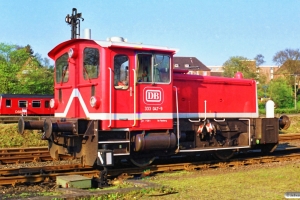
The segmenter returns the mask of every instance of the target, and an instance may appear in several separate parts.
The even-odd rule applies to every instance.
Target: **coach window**
[[[94,48],[85,48],[84,51],[83,76],[85,80],[88,80],[98,78],[99,72],[99,50]]]
[[[32,101],[32,107],[36,108],[40,108],[41,102],[39,101]]]
[[[18,107],[22,108],[26,108],[28,104],[27,105],[27,101],[22,100],[18,102]]]
[[[10,99],[6,99],[6,107],[11,107],[11,100]]]
[[[128,89],[129,79],[129,67],[128,69],[129,63],[128,59],[129,60],[128,56],[124,55],[116,55],[114,58],[114,87],[117,89]]]
[[[47,108],[50,108],[50,101],[46,100],[44,105],[46,109]]]
[[[55,64],[56,66],[56,81],[57,83],[66,82],[69,80],[69,74],[68,59],[68,55],[69,54],[65,53],[57,59]]]

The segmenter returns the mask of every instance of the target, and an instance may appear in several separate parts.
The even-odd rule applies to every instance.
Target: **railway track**
[[[34,162],[53,161],[53,160],[50,155],[47,147],[33,147],[29,148],[4,148],[0,149],[0,165],[9,164],[27,163],[32,162]],[[72,157],[70,156],[61,155],[60,158],[62,160],[72,159]]]
[[[214,160],[207,161],[185,162],[166,164],[159,164],[153,165],[143,168],[125,166],[118,168],[108,170],[108,176],[110,179],[117,178],[117,180],[130,178],[130,177],[147,175],[155,173],[185,170],[189,171],[194,170],[200,170],[213,168],[239,167],[248,165],[270,163],[275,162],[290,161],[300,159],[300,148],[296,149],[293,149],[277,151],[274,156],[248,157],[243,157],[231,159],[226,161]],[[18,184],[29,183],[27,182],[33,183],[53,181],[55,180],[57,176],[74,175],[81,175],[92,178],[99,178],[100,171],[87,166],[83,166],[80,164],[74,164],[72,165],[42,166],[42,167],[14,168],[0,169],[0,185],[10,185],[14,186]]]
[[[25,163],[34,162],[51,161],[53,160],[50,155],[47,147],[33,147],[31,148],[6,148],[0,149],[0,165],[11,164]],[[300,134],[286,134],[284,135],[279,135],[279,141],[282,142],[297,140],[300,140]],[[71,156],[61,155],[59,160],[65,160],[72,159],[72,157]]]
[[[280,134],[279,137],[279,142],[291,141],[296,140],[300,140],[300,134]]]

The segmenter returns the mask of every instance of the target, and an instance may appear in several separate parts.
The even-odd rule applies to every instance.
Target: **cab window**
[[[149,82],[154,83],[152,82],[159,83],[169,83],[170,81],[170,56],[161,54],[138,54],[138,66],[137,82]]]
[[[124,55],[116,55],[114,58],[114,87],[117,89],[128,89],[129,79],[129,60],[128,56]]]
[[[57,83],[66,82],[69,80],[68,58],[68,54],[66,53],[65,53],[57,59],[55,64],[56,66],[55,70],[56,72],[56,81]]]
[[[98,78],[99,72],[99,50],[95,48],[86,48],[84,49],[83,70],[83,76],[85,80],[88,80]]]

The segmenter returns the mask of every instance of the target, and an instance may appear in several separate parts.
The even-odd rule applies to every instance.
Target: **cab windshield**
[[[56,78],[56,82],[59,83],[63,83],[68,82],[69,78],[69,72],[68,59],[68,55],[69,54],[65,53],[56,60],[55,64]]]

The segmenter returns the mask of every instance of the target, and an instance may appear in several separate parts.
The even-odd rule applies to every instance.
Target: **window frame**
[[[98,48],[92,47],[86,47],[83,49],[82,70],[82,75],[84,80],[97,79],[99,77],[100,73],[100,52]],[[89,49],[92,49],[97,51],[98,55],[97,54],[98,58],[93,58],[95,59],[97,63],[94,63],[90,65],[86,65],[86,55],[88,54],[84,53]],[[95,68],[96,72],[89,71],[91,70],[89,69],[93,67],[93,66],[97,66]],[[90,68],[88,68],[85,66],[90,66]],[[95,64],[97,65],[92,65]],[[93,73],[90,73],[91,72]],[[94,76],[91,76],[92,75]]]

